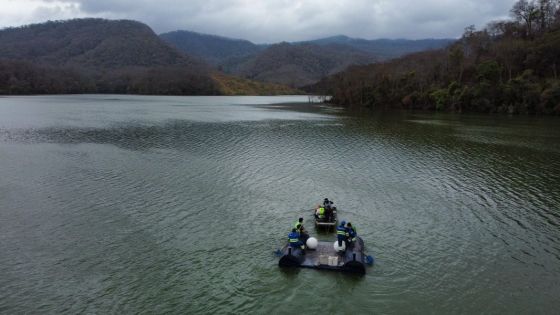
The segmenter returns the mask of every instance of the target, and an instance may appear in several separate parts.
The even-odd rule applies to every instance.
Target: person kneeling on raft
[[[289,242],[289,246],[293,248],[300,248],[303,250],[305,249],[305,245],[304,244],[300,239],[300,235],[295,228],[294,228],[290,234],[289,232],[288,238]]]

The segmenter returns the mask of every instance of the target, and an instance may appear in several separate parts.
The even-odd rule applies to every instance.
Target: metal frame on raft
[[[279,264],[280,267],[296,267],[337,271],[359,274],[366,274],[366,265],[373,265],[373,257],[364,255],[364,244],[362,239],[358,237],[353,245],[348,248],[343,252],[337,252],[334,247],[334,242],[319,241],[316,249],[307,249],[303,250],[297,247],[293,248],[287,245],[278,252],[280,257]]]
[[[318,230],[335,231],[338,220],[337,222],[337,210],[333,210],[333,218],[334,220],[332,222],[320,221],[315,217],[315,210],[313,210],[313,214],[315,218],[315,226]]]

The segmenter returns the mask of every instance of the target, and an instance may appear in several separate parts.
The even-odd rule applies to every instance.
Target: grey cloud
[[[505,17],[515,0],[426,0],[422,1],[404,0],[397,1],[381,0],[273,0],[261,1],[239,0],[192,0],[188,1],[170,0],[149,1],[145,0],[49,0],[43,2],[71,4],[79,11],[74,16],[103,16],[109,18],[123,18],[139,20],[149,25],[158,33],[180,29],[184,29],[238,38],[243,38],[258,42],[270,42],[302,40],[340,34],[357,37],[370,38],[395,38],[458,37],[466,25],[474,24],[480,27],[493,20]],[[65,16],[60,11],[56,16]]]

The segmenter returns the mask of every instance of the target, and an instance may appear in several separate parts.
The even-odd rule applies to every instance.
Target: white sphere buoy
[[[313,237],[309,237],[306,242],[306,244],[307,248],[312,249],[316,249],[318,245],[318,241],[317,239]]]
[[[344,241],[342,242],[342,246],[339,246],[338,241],[335,241],[333,245],[333,246],[336,252],[337,251],[344,251],[346,249],[346,245]]]

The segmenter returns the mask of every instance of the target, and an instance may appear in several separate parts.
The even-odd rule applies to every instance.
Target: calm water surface
[[[175,313],[186,314],[219,313],[339,314],[482,313],[557,313],[560,308],[560,118],[551,118],[400,113],[357,115],[327,109],[291,108],[266,104],[307,101],[300,97],[155,97],[133,96],[0,97],[0,313]],[[333,198],[341,210],[340,217],[355,223],[376,263],[363,278],[313,270],[281,271],[272,252],[281,246],[294,220],[301,215],[310,220],[308,209],[325,197]]]

